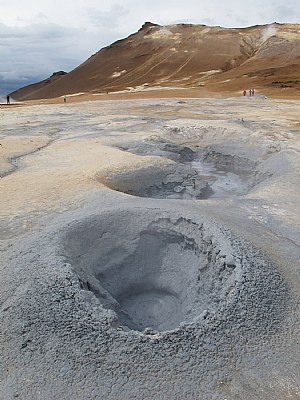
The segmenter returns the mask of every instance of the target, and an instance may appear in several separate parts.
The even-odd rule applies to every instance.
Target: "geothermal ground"
[[[300,295],[299,253],[300,237],[300,136],[299,101],[275,100],[257,97],[208,99],[160,99],[92,102],[4,107],[0,110],[1,234],[1,375],[0,398],[30,400],[94,399],[117,400],[140,399],[267,400],[300,399],[299,299]]]

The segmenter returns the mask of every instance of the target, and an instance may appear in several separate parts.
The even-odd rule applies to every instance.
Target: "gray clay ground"
[[[117,400],[140,399],[267,400],[300,399],[299,297],[300,293],[299,253],[300,237],[299,102],[252,99],[205,99],[124,101],[26,107],[2,111],[0,125],[1,147],[13,146],[10,155],[2,159],[1,198],[1,372],[0,398],[32,400],[93,399]]]

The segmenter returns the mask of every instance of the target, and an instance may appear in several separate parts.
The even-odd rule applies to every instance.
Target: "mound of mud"
[[[155,331],[169,331],[183,325],[201,324],[210,319],[220,319],[224,322],[228,318],[246,330],[265,326],[270,331],[270,325],[277,325],[288,298],[284,282],[274,266],[258,253],[228,232],[208,222],[182,217],[180,213],[149,209],[135,209],[131,210],[108,212],[77,224],[67,234],[64,239],[64,250],[67,259],[80,279],[82,288],[93,292],[104,308],[114,310],[117,320],[117,326],[121,325],[130,330],[143,331],[148,328]]]

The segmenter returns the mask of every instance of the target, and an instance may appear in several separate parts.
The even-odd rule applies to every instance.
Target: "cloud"
[[[120,25],[120,21],[124,16],[129,15],[129,10],[123,6],[119,4],[115,4],[110,7],[110,9],[106,11],[99,10],[95,8],[88,8],[87,13],[88,18],[92,25],[98,28],[98,29],[109,28],[110,30],[119,26]]]
[[[4,78],[0,83],[0,93],[2,94],[11,88],[11,91],[30,83],[33,83],[46,78],[56,71],[61,70],[69,71],[73,69],[83,62],[94,53],[116,40],[120,39],[120,32],[116,29],[117,21],[109,26],[110,18],[116,13],[118,19],[127,14],[125,10],[120,9],[117,13],[112,7],[107,13],[93,13],[94,17],[94,25],[98,21],[99,26],[89,30],[80,26],[72,28],[53,23],[42,15],[40,15],[31,23],[21,25],[13,27],[0,22],[0,73]],[[92,13],[90,10],[90,18]]]
[[[285,4],[287,5],[282,4],[284,5],[281,5],[276,8],[277,19],[280,21],[291,21],[296,22],[294,19],[296,9],[297,6],[299,11],[299,5],[291,5]]]
[[[55,71],[63,69],[69,70],[75,68],[82,60],[82,48],[77,54],[79,40],[74,39],[80,37],[82,31],[74,29],[66,28],[51,23],[41,24],[35,24],[14,28],[1,23],[0,28],[0,71],[2,78],[0,82],[0,93],[4,92],[4,81],[6,82],[5,87],[5,91],[9,87],[13,89],[45,78],[50,75]]]

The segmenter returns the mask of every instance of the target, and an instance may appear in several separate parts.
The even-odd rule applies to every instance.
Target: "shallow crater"
[[[276,291],[281,290],[279,275],[274,280],[270,271],[265,269],[267,262],[259,258],[253,259],[252,253],[248,255],[243,246],[214,225],[204,222],[192,220],[171,212],[146,209],[135,209],[122,211],[108,212],[78,224],[67,233],[64,239],[64,251],[67,259],[78,276],[83,289],[92,291],[104,308],[114,310],[118,325],[131,330],[143,331],[148,328],[158,332],[174,330],[182,325],[203,323],[215,315],[237,313],[239,317],[249,315],[249,324],[253,323],[251,314],[255,319],[260,312],[266,313],[273,295],[278,297]],[[244,309],[243,301],[252,300],[255,295],[258,303],[251,303],[249,309]]]
[[[150,168],[142,168],[125,173],[112,173],[104,179],[99,179],[111,189],[140,197],[176,199],[193,199],[204,200],[212,197],[221,198],[244,195],[250,192],[255,186],[268,177],[268,174],[259,172],[258,164],[252,160],[234,155],[220,153],[209,147],[203,148],[185,146],[154,136],[147,140],[125,143],[117,147],[124,151],[128,151],[141,156],[152,155],[169,159],[174,162],[161,170],[154,166]]]

